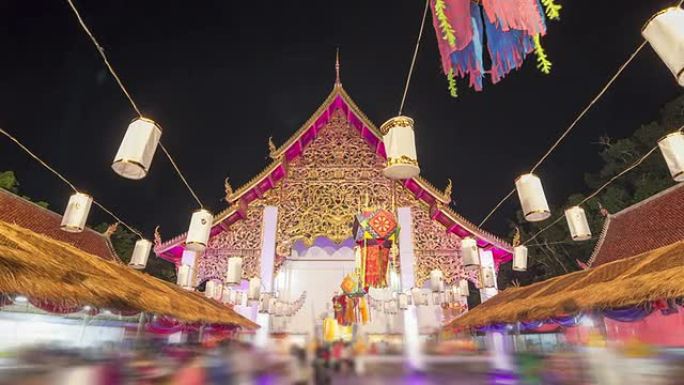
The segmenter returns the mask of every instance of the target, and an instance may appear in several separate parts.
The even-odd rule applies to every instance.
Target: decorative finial
[[[519,246],[520,245],[520,241],[521,235],[519,227],[516,226],[512,242],[512,246],[515,247]]]
[[[162,241],[161,236],[159,231],[160,227],[158,224],[155,228],[154,233],[154,240],[155,246],[158,246],[162,244]]]
[[[444,195],[449,198],[451,198],[452,192],[452,182],[451,178],[448,178],[447,183],[447,185],[444,190]]]
[[[234,190],[229,181],[229,177],[226,177],[224,181],[224,185],[226,197],[225,196],[226,201],[229,201],[231,195],[233,195],[234,191]]]
[[[108,226],[103,235],[107,237],[110,237],[117,231],[119,223],[117,222],[114,223]]]
[[[610,213],[601,203],[602,202],[598,202],[598,206],[600,213],[603,217],[607,217],[611,214]]]
[[[339,51],[339,47],[337,47],[336,54],[335,71],[336,69],[336,78],[335,85],[337,86],[341,86],[340,70]]]
[[[364,204],[365,206],[364,208],[368,210],[370,210],[370,200],[368,192],[366,192],[365,195],[365,200]]]
[[[272,159],[276,159],[276,155],[275,154],[277,150],[277,148],[273,141],[273,137],[271,135],[268,140],[269,156]]]

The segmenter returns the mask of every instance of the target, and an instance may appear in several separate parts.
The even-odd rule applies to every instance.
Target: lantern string
[[[113,67],[110,63],[103,47],[99,43],[84,21],[72,0],[66,0],[73,12],[83,30],[88,36],[97,50],[110,73],[116,81],[119,87],[126,97],[132,107],[141,118],[144,116]],[[175,170],[178,176],[188,189],[201,208],[205,208],[202,203],[193,189],[192,189],[175,161],[160,140],[160,145],[163,151]]]
[[[430,0],[426,0],[420,28],[415,47],[411,63],[407,77],[403,94],[401,102],[399,109],[398,115],[402,115],[403,109],[414,69],[416,60],[420,45],[428,12]]]
[[[609,89],[626,68],[646,45],[648,41],[644,40],[632,53],[624,63],[619,67],[617,71],[597,94],[566,129],[561,135],[546,152],[535,164],[529,172],[532,173],[543,163],[584,117],[589,111]],[[502,204],[514,194],[515,188],[505,196],[487,215],[480,223],[477,227],[482,227],[487,220],[495,213]]]
[[[658,149],[657,145],[654,147],[641,157],[635,162],[625,169],[611,178],[605,183],[587,197],[577,204],[577,206],[580,206],[592,199],[596,196],[602,191],[609,185],[622,176],[632,170],[638,166],[642,163]],[[562,215],[548,225],[540,230],[523,243],[523,246],[533,240],[548,229],[556,224],[565,217]]]
[[[65,177],[44,161],[29,149],[15,137],[5,130],[0,127],[0,133],[7,137],[32,158],[56,176],[72,189],[75,193],[79,193],[79,190]],[[141,232],[132,227],[122,220],[110,210],[105,207],[94,199],[93,198],[92,202],[119,223],[120,223],[132,232],[139,236],[140,238],[144,238]]]

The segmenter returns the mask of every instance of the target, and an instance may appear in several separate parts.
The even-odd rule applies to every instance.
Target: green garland
[[[542,3],[545,8],[545,12],[547,16],[550,20],[559,20],[560,18],[560,10],[562,9],[562,5],[558,4],[555,3],[554,0],[541,0]]]
[[[448,84],[448,88],[451,96],[455,98],[458,97],[456,79],[455,80],[455,75],[453,69],[450,69],[448,75],[447,74]]]
[[[455,32],[449,22],[448,18],[445,13],[446,8],[446,4],[444,0],[435,0],[435,6],[434,4],[435,11],[439,24],[439,26],[442,32],[442,38],[447,41],[451,48],[454,48],[456,44]],[[548,1],[553,1],[551,0],[545,0]]]
[[[533,37],[534,43],[534,48],[535,54],[537,58],[537,68],[543,73],[548,75],[551,71],[552,64],[545,52],[543,47],[542,47],[540,39],[541,39],[540,34],[538,34]]]

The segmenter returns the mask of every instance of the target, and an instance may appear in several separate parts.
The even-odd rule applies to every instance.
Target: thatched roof
[[[635,305],[661,299],[684,297],[684,240],[673,244],[632,257],[605,264],[598,267],[561,276],[523,287],[507,289],[449,324],[448,327],[469,328],[501,323],[512,323],[523,321],[543,320],[553,316],[567,315],[586,311]]]
[[[113,261],[108,261],[83,251],[69,244],[55,240],[19,226],[0,221],[0,293],[16,293],[39,299],[91,305],[111,309],[127,309],[167,315],[183,321],[230,324],[256,329],[257,325],[222,304],[205,298],[199,294],[184,290],[175,285],[162,281]]]

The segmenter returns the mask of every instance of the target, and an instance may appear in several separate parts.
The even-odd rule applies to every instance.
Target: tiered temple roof
[[[79,233],[71,233],[62,231],[60,227],[62,216],[5,190],[0,189],[0,221],[18,225],[22,227],[56,240],[68,243],[83,251],[96,255],[106,260],[118,261],[119,259],[114,250],[109,238],[103,234],[88,228]]]
[[[680,183],[621,211],[615,214],[609,214],[605,222],[600,238],[590,259],[589,265],[594,267],[642,253],[680,241],[684,239],[684,183]]]
[[[357,106],[338,81],[322,104],[316,111],[287,141],[277,148],[272,148],[271,154],[272,162],[261,172],[245,184],[234,190],[230,189],[225,193],[229,207],[215,215],[211,235],[213,236],[229,229],[232,224],[245,218],[249,204],[264,197],[267,192],[275,188],[281,180],[287,176],[288,164],[299,157],[331,119],[334,113],[344,113],[349,123],[377,155],[386,158],[385,150],[380,131]],[[416,177],[399,182],[416,198],[431,207],[431,217],[445,227],[446,231],[456,234],[461,237],[473,236],[481,247],[492,250],[497,262],[505,261],[511,258],[512,248],[507,242],[481,229],[451,209],[449,205],[451,198],[449,192],[440,190],[421,177]],[[155,251],[160,257],[175,262],[180,260],[186,235],[185,233],[156,245]]]

